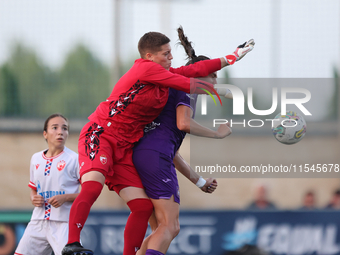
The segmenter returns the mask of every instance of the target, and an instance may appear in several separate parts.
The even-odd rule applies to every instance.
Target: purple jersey
[[[183,140],[186,134],[186,133],[182,131],[177,128],[176,117],[176,108],[180,105],[185,105],[195,110],[191,107],[196,105],[197,95],[191,95],[184,92],[176,90],[171,88],[169,91],[169,95],[168,100],[160,115],[151,123],[145,127],[144,131],[144,135],[134,147],[134,151],[141,150],[152,150],[157,151],[168,156],[173,159]]]
[[[145,188],[145,192],[150,198],[157,199],[170,199],[173,195],[175,202],[180,203],[179,187],[173,159],[183,140],[186,134],[185,132],[181,131],[177,128],[176,117],[176,108],[180,105],[185,105],[192,108],[194,110],[196,103],[197,95],[191,95],[184,92],[173,89],[170,89],[168,100],[160,115],[150,124],[145,127],[144,132],[144,137],[134,146],[133,161]]]

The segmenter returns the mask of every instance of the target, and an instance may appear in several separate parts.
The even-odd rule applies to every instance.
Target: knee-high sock
[[[123,255],[135,255],[136,251],[140,248],[144,238],[147,228],[149,219],[153,211],[153,207],[152,202],[148,199],[141,198],[132,200],[127,203],[131,211],[131,213],[127,221],[124,233],[124,248]]]
[[[147,249],[145,255],[164,255],[162,252],[151,249]]]
[[[75,242],[80,242],[80,233],[88,217],[91,208],[93,204],[96,200],[100,194],[103,186],[102,184],[96,181],[87,181],[82,184],[81,192],[77,197],[73,203],[70,211],[69,224],[69,233],[68,244]]]

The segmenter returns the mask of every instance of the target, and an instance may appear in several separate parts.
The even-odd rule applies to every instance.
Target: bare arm
[[[34,206],[38,207],[42,207],[44,204],[44,198],[40,195],[38,195],[36,190],[32,189],[31,188],[30,197],[31,201]]]
[[[225,58],[223,57],[220,58],[221,62],[221,70],[224,66],[225,67],[229,65],[229,63],[227,63]]]
[[[189,133],[198,136],[210,138],[221,139],[231,134],[231,130],[228,124],[224,124],[220,125],[217,131],[208,128],[201,125],[194,120],[192,118],[192,113],[193,115],[191,108],[185,105],[181,105],[176,108],[176,121],[178,129],[187,133]]]
[[[79,193],[74,193],[76,194],[68,194],[58,195],[51,197],[48,201],[53,207],[57,208],[59,207],[66,202],[73,202],[75,200]]]
[[[200,177],[180,155],[178,151],[175,156],[173,161],[177,170],[182,174],[189,180],[194,184],[196,184],[200,178]],[[217,183],[216,179],[211,178],[207,178],[205,183],[203,187],[201,187],[201,190],[207,193],[212,193],[217,187]]]

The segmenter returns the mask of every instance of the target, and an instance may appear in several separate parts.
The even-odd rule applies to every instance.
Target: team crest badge
[[[36,171],[39,167],[39,164],[37,164],[35,165]]]
[[[101,155],[100,157],[100,161],[104,166],[107,162],[107,157],[105,155]]]
[[[63,170],[66,164],[67,163],[63,160],[62,159],[59,163],[58,161],[57,168],[59,171]]]

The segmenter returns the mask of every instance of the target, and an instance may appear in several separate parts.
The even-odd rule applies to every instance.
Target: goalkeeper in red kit
[[[167,101],[170,87],[190,93],[205,93],[200,88],[216,94],[213,85],[192,78],[195,77],[203,77],[233,63],[241,58],[253,48],[254,44],[252,40],[239,46],[233,53],[224,57],[210,60],[201,61],[191,65],[178,68],[171,68],[172,57],[169,37],[157,32],[150,32],[143,35],[138,44],[138,48],[141,58],[136,60],[134,64],[128,72],[120,78],[107,100],[99,104],[94,113],[89,116],[89,121],[83,128],[80,134],[78,147],[81,181],[82,187],[80,193],[72,205],[69,220],[69,235],[68,242],[62,251],[62,255],[85,254],[94,254],[91,250],[83,248],[80,243],[80,233],[86,221],[92,206],[100,194],[105,183],[110,190],[114,190],[127,204],[131,211],[124,231],[124,250],[123,255],[134,255],[141,245],[147,228],[148,220],[153,211],[153,205],[145,193],[142,183],[132,161],[133,146],[143,135],[143,128],[159,115]]]

